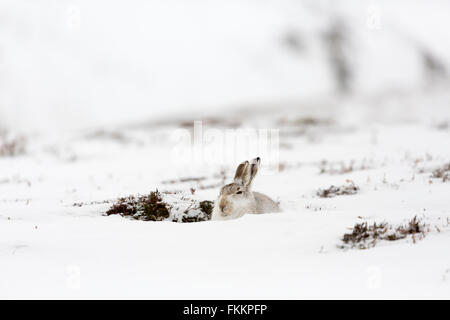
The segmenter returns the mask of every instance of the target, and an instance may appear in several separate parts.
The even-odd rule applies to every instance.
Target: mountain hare
[[[260,163],[260,157],[253,159],[251,163],[248,161],[242,162],[237,168],[233,182],[222,187],[217,201],[212,213],[212,220],[225,220],[238,218],[247,213],[257,214],[280,211],[279,205],[269,197],[261,193],[250,191],[251,184],[256,174],[257,174]]]

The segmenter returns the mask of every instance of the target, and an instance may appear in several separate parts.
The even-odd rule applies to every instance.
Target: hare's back
[[[276,202],[266,195],[258,192],[253,192],[256,204],[256,214],[266,213],[279,212],[280,210],[278,203]]]

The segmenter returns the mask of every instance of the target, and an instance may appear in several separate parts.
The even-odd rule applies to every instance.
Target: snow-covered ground
[[[143,194],[155,189],[168,190],[195,188],[198,199],[215,200],[221,180],[216,173],[224,169],[229,180],[237,163],[223,165],[182,163],[170,157],[175,147],[170,138],[177,126],[176,122],[162,125],[133,126],[89,133],[77,131],[58,136],[44,135],[28,137],[26,154],[10,158],[0,157],[0,297],[5,298],[364,298],[450,298],[450,225],[449,182],[430,178],[432,170],[450,162],[450,130],[444,123],[450,119],[449,96],[444,90],[430,94],[403,97],[393,96],[379,106],[390,106],[391,115],[376,118],[368,102],[355,99],[310,102],[315,108],[286,105],[260,115],[230,114],[227,119],[233,119],[248,127],[280,129],[279,155],[280,169],[278,173],[261,173],[254,183],[254,190],[261,191],[280,201],[283,213],[260,215],[247,215],[235,221],[188,223],[134,221],[118,216],[103,216],[111,204],[101,202],[132,194]],[[430,226],[425,238],[414,242],[411,238],[390,242],[380,242],[372,249],[340,249],[342,236],[357,222],[374,222],[404,223],[416,215]],[[315,191],[334,185],[344,185],[349,179],[361,189],[356,195],[319,198]],[[207,177],[199,182],[176,182],[182,177]],[[435,107],[432,113],[427,106],[432,103]]]
[[[432,177],[432,172],[450,163],[450,123],[448,2],[443,0],[315,1],[286,0],[180,1],[91,1],[43,1],[5,0],[0,3],[0,298],[273,298],[450,298],[450,181]],[[281,214],[247,215],[234,221],[186,223],[138,221],[104,214],[118,197],[168,190],[194,191],[197,200],[215,200],[222,182],[229,182],[239,162],[261,155],[262,168],[252,187],[281,202]],[[425,234],[396,241],[380,241],[370,249],[341,249],[342,238],[357,223],[387,222],[395,226],[409,222],[415,215],[426,224]],[[247,149],[237,152],[234,145],[219,138],[243,128],[259,134],[263,128],[276,130],[271,151]],[[357,194],[320,198],[316,191],[353,182],[359,189]],[[203,150],[194,141],[194,120],[202,120]],[[19,148],[1,146],[6,141],[15,141]]]

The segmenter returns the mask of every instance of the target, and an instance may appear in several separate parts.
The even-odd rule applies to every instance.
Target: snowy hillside
[[[28,131],[60,130],[115,124],[142,119],[156,119],[170,115],[228,108],[237,109],[262,103],[313,98],[343,89],[358,93],[377,94],[392,90],[414,90],[435,78],[439,78],[450,63],[446,12],[450,10],[448,1],[362,1],[358,0],[328,1],[273,0],[267,1],[178,1],[114,1],[105,5],[104,1],[43,1],[3,0],[0,5],[0,125]]]

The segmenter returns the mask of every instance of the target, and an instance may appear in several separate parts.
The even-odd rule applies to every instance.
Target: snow
[[[59,137],[43,136],[29,137],[30,150],[22,156],[1,159],[1,180],[10,181],[1,183],[0,215],[1,253],[0,297],[5,298],[343,298],[449,298],[449,230],[448,183],[430,179],[432,170],[450,160],[449,130],[434,128],[425,103],[418,121],[374,122],[350,126],[336,118],[335,124],[311,126],[305,134],[281,136],[280,142],[291,145],[280,149],[280,162],[287,165],[277,174],[260,174],[252,187],[280,201],[283,212],[277,214],[247,215],[234,221],[187,223],[135,221],[118,216],[103,216],[110,205],[101,201],[131,194],[142,194],[155,189],[166,190],[197,188],[196,197],[214,201],[220,188],[201,189],[196,181],[167,183],[170,179],[207,176],[204,186],[222,181],[214,174],[225,168],[229,180],[236,164],[213,166],[170,164],[170,128],[119,129],[128,142],[111,138],[97,138],[78,132]],[[368,250],[340,250],[341,238],[356,223],[364,221],[404,223],[416,215],[431,227],[425,238],[414,242],[410,239],[381,243]],[[344,184],[349,179],[361,189],[356,195],[321,198],[316,196],[317,189]],[[279,112],[248,121],[274,124]],[[353,160],[354,171],[340,174],[341,160],[347,168]],[[357,110],[371,112],[370,107],[358,106]],[[76,201],[85,203],[82,207],[72,206]],[[279,127],[287,133],[290,127]]]
[[[449,192],[450,182],[431,177],[433,170],[450,163],[450,99],[448,77],[432,85],[424,81],[424,69],[417,47],[425,47],[449,66],[448,29],[440,26],[447,20],[448,2],[410,1],[405,12],[406,1],[376,1],[382,11],[381,30],[366,28],[367,1],[225,1],[213,3],[200,0],[185,4],[178,1],[131,1],[106,5],[99,1],[44,1],[39,5],[17,0],[0,3],[0,129],[26,139],[25,153],[12,156],[0,156],[0,298],[105,298],[170,299],[429,298],[450,299],[450,211]],[[216,200],[223,182],[230,182],[239,162],[260,155],[263,164],[252,188],[280,202],[282,213],[244,216],[236,220],[189,223],[140,221],[104,214],[118,197],[161,191],[195,191],[195,200]],[[191,136],[193,120],[203,120],[204,133],[213,128],[220,134],[240,128],[279,130],[279,144],[275,153],[254,154],[259,150],[236,151],[234,144],[224,144],[224,153],[215,153],[215,157],[200,156],[191,145],[192,140],[180,144],[179,133]],[[337,95],[322,36],[335,16],[343,18],[350,29],[355,86],[351,95]],[[358,222],[404,224],[416,215],[429,227],[424,238],[383,241],[366,250],[340,248],[342,238]],[[316,191],[353,182],[359,189],[356,194],[319,198]],[[287,31],[297,35],[305,47],[298,52],[282,43]],[[213,152],[220,140],[204,141],[205,150]]]

